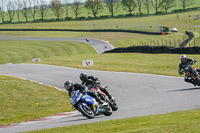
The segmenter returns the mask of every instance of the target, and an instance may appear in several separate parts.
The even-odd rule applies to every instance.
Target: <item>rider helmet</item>
[[[73,82],[71,81],[67,81],[64,83],[64,87],[67,91],[71,91],[73,88]]]
[[[184,63],[185,63],[187,59],[186,55],[181,55],[180,58],[181,62]]]
[[[80,80],[83,81],[87,81],[88,77],[86,73],[81,73],[80,76]]]

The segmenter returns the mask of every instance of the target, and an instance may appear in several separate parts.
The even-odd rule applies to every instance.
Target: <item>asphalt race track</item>
[[[71,115],[57,119],[49,120],[41,122],[24,123],[17,126],[13,126],[5,128],[0,128],[0,133],[7,133],[20,132],[32,130],[37,130],[47,128],[51,128],[77,124],[89,123],[99,121],[132,117],[139,116],[172,112],[200,108],[200,88],[186,83],[183,80],[183,78],[177,77],[146,74],[130,73],[87,70],[55,66],[48,65],[32,64],[9,64],[5,65],[0,65],[0,75],[10,75],[35,81],[48,85],[63,89],[63,85],[66,80],[70,80],[80,83],[79,76],[80,72],[85,72],[90,75],[94,75],[101,78],[102,86],[109,86],[109,90],[116,99],[119,107],[119,110],[115,112],[109,117],[103,116],[99,116],[91,120],[83,117],[80,113],[76,112],[72,115]]]
[[[93,39],[87,39],[86,41],[86,38],[50,38],[34,37],[13,37],[9,36],[11,37],[0,37],[0,40],[35,40],[50,41],[73,41],[86,43],[90,45],[95,48],[95,49],[99,54],[104,52],[105,51],[113,49],[113,46],[108,43],[107,42]]]

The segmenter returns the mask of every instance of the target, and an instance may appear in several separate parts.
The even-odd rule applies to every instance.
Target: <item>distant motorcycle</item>
[[[83,94],[82,92],[81,94],[79,90],[75,91],[72,94],[70,102],[73,106],[76,109],[82,113],[82,115],[90,119],[94,118],[94,116],[98,115],[103,114],[107,116],[110,116],[112,113],[112,108],[111,110],[110,106],[104,106],[100,105],[96,102],[95,98],[94,98],[90,96],[86,94],[88,93]]]
[[[195,67],[192,67],[192,65],[190,65],[186,67],[185,70],[185,74],[187,78],[197,85],[200,86],[200,74],[197,72]]]

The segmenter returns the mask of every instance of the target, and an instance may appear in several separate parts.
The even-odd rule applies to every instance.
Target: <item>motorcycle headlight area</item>
[[[71,98],[71,104],[74,105],[79,101],[82,96],[82,94],[75,96]]]

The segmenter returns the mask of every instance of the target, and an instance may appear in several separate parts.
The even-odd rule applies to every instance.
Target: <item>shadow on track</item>
[[[181,89],[177,90],[167,91],[168,92],[172,92],[181,91],[185,91],[198,90],[200,89],[200,87],[196,87],[194,88]]]

